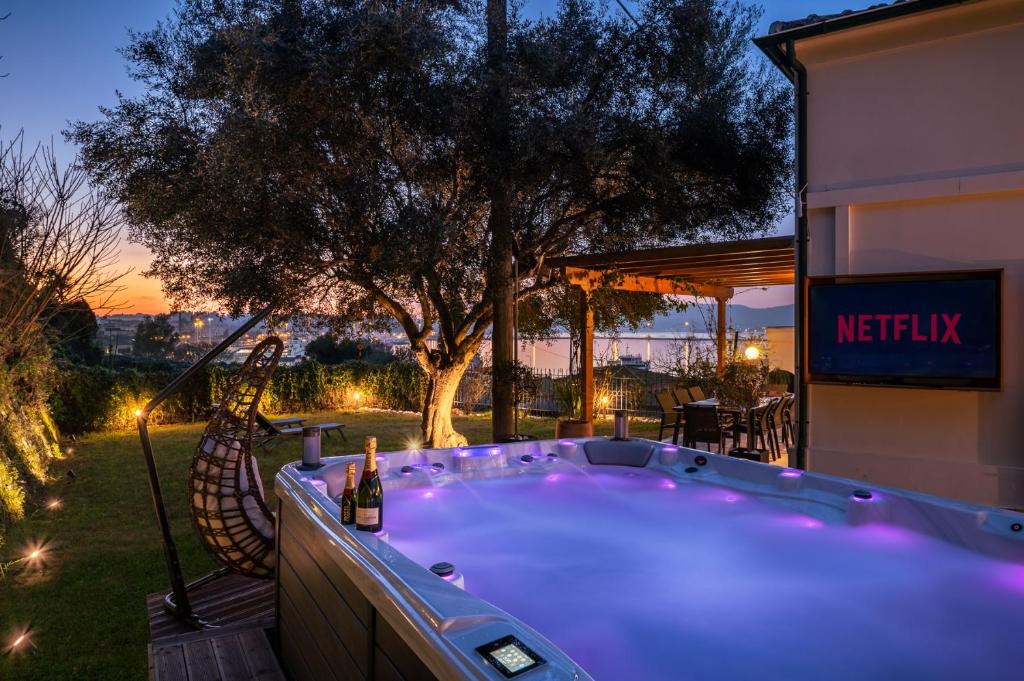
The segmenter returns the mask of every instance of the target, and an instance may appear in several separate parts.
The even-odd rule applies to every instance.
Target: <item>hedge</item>
[[[270,414],[365,406],[402,410],[418,411],[421,407],[424,375],[417,364],[402,362],[393,362],[382,365],[354,361],[330,366],[308,361],[297,365],[278,368],[261,402],[261,409]],[[72,434],[106,430],[124,430],[134,427],[136,410],[141,408],[180,372],[175,369],[115,369],[67,365],[61,368],[59,386],[51,398],[51,408],[54,420],[63,433]],[[214,365],[205,368],[152,415],[151,423],[180,423],[205,419],[213,403],[217,402],[235,368]]]

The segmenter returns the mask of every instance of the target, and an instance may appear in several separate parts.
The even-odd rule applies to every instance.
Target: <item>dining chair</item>
[[[717,444],[719,453],[723,453],[725,437],[725,430],[716,406],[710,405],[699,405],[688,403],[683,405],[684,417],[683,421],[684,445],[695,449],[698,443],[705,443],[709,452],[711,451],[711,444]]]
[[[785,404],[782,408],[782,440],[788,445],[797,444],[797,432],[794,428],[793,421],[793,414],[797,401],[797,396],[791,392],[785,395]]]
[[[785,401],[782,414],[782,430],[784,443],[789,446],[795,443],[795,436],[793,428],[793,409],[795,402],[795,395],[790,393],[785,396]]]
[[[774,401],[753,409],[750,417],[753,422],[753,442],[750,441],[751,437],[749,432],[747,436],[748,438],[747,449],[759,448],[769,453],[770,460],[775,460],[775,447],[770,435],[770,419]]]
[[[662,411],[659,427],[659,431],[658,440],[661,441],[665,429],[671,427],[673,430],[673,444],[678,444],[679,429],[682,422],[683,414],[675,409],[676,403],[672,393],[668,391],[655,392],[655,397]]]
[[[692,397],[692,401],[702,401],[706,399],[705,395],[702,390],[699,386],[694,385],[687,388],[691,397]]]
[[[768,407],[770,435],[773,443],[773,450],[774,456],[773,460],[781,455],[781,447],[786,444],[784,433],[780,436],[780,430],[784,430],[784,411],[788,398],[784,396],[775,399],[772,404]],[[783,442],[780,444],[780,437]]]
[[[672,389],[672,393],[678,405],[682,405],[693,401],[693,400],[688,389],[684,387],[678,386]]]

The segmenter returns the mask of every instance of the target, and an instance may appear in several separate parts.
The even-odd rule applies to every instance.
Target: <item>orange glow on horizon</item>
[[[148,269],[152,260],[152,255],[146,248],[123,240],[120,247],[121,252],[117,262],[111,269],[115,272],[131,271],[120,280],[119,284],[123,289],[120,293],[116,294],[111,302],[117,308],[113,310],[96,309],[104,301],[93,299],[88,301],[98,315],[110,312],[117,314],[158,314],[170,312],[170,306],[164,295],[158,279],[143,276],[142,272]]]
[[[118,271],[132,270],[119,282],[124,290],[116,296],[114,301],[118,306],[114,313],[127,314],[148,314],[152,315],[170,312],[171,308],[163,293],[160,281],[155,278],[145,277],[141,274],[148,269],[152,261],[152,254],[143,246],[123,241],[121,245],[121,255],[113,270]],[[740,292],[732,302],[756,308],[790,304],[793,298],[793,286],[772,286],[766,291],[756,289]],[[95,310],[100,301],[89,300]],[[107,310],[97,310],[97,314],[104,314]]]

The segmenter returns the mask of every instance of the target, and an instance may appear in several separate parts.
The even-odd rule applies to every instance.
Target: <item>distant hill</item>
[[[739,304],[729,304],[728,309],[728,319],[731,327],[738,330],[759,329],[769,326],[792,326],[794,322],[794,305],[757,308]],[[689,329],[697,333],[707,331],[703,314],[708,317],[708,322],[714,325],[715,315],[714,307],[692,305],[687,310],[657,317],[652,326],[642,328],[641,332],[677,334]],[[204,319],[205,327],[203,334],[212,338],[220,338],[228,334],[247,320],[248,316],[233,318],[210,312],[171,313],[170,322],[179,332],[186,333],[191,332],[194,315]],[[115,314],[100,319],[100,325],[105,334],[113,325],[130,334],[146,316],[141,314]],[[619,331],[626,335],[634,332],[624,328]],[[256,330],[265,330],[265,326],[261,323]],[[689,327],[684,326],[689,321]]]
[[[736,329],[756,329],[768,326],[792,326],[794,322],[794,305],[757,308],[736,304],[728,306],[728,317],[730,325]],[[704,316],[696,306],[692,306],[684,311],[672,313],[656,318],[650,330],[657,332],[678,332],[685,327],[685,322],[689,322],[691,328],[698,332],[705,330],[705,316],[710,315],[709,322],[713,324],[715,312],[713,308],[703,307]]]

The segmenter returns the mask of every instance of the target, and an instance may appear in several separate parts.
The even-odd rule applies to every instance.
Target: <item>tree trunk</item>
[[[513,434],[515,429],[514,381],[511,370],[514,350],[513,330],[514,320],[513,241],[511,207],[511,189],[509,177],[510,147],[508,76],[507,69],[507,0],[487,0],[486,7],[490,145],[488,163],[488,193],[490,202],[489,227],[491,239],[489,279],[493,305],[492,344],[492,439],[497,441]]]
[[[451,416],[453,404],[458,386],[469,362],[467,362],[443,369],[434,369],[427,372],[427,384],[421,424],[424,448],[441,448],[467,445],[467,439],[453,428]]]

